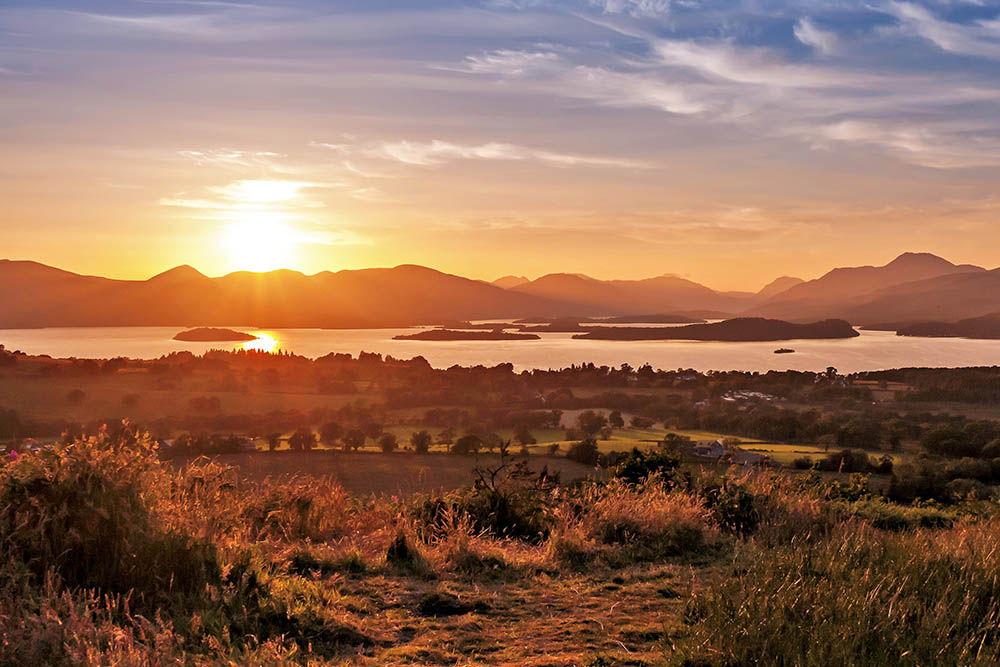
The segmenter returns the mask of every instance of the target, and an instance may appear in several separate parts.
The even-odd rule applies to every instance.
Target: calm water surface
[[[760,343],[665,341],[646,342],[573,340],[570,333],[543,333],[538,341],[464,341],[444,342],[391,340],[398,333],[412,333],[416,329],[325,330],[317,329],[287,329],[265,330],[243,327],[231,328],[272,337],[280,349],[315,358],[333,352],[356,354],[365,350],[407,359],[422,354],[434,367],[512,362],[517,369],[559,368],[584,362],[617,366],[625,362],[635,366],[648,362],[661,369],[692,368],[699,370],[821,370],[831,365],[844,372],[914,366],[947,367],[1000,364],[1000,342],[956,338],[936,339],[897,337],[894,333],[862,331],[860,337],[843,340],[806,340]],[[151,359],[183,349],[199,354],[213,348],[237,349],[242,343],[196,343],[171,340],[181,330],[176,327],[115,327],[111,328],[64,328],[0,330],[0,344],[32,354],[48,354],[54,357],[105,358],[120,356]],[[795,354],[774,355],[776,347],[795,348]]]

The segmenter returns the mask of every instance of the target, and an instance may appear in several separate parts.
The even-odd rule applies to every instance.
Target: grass
[[[861,488],[847,489],[766,472],[710,473],[666,479],[653,475],[640,484],[595,480],[561,486],[511,469],[472,488],[470,457],[315,453],[259,455],[274,465],[290,460],[314,469],[324,460],[343,465],[341,478],[251,475],[220,463],[224,458],[175,467],[155,459],[142,435],[130,432],[120,441],[103,434],[89,441],[0,463],[0,664],[382,665],[386,664],[611,665],[857,664],[861,665],[994,664],[1000,659],[1000,583],[1000,513],[994,500],[948,507],[896,506]],[[454,491],[401,495],[350,492],[347,471],[368,482],[424,459],[431,471],[450,464],[467,483]]]

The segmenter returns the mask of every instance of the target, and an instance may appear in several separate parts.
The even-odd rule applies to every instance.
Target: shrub
[[[677,469],[680,462],[678,458],[665,452],[644,452],[634,448],[630,453],[618,461],[614,469],[614,477],[626,483],[636,485],[644,483],[652,475],[657,475],[659,480],[671,486],[675,483],[671,476]]]
[[[386,563],[393,568],[406,573],[418,575],[425,575],[429,573],[430,569],[426,559],[413,542],[409,539],[403,530],[399,530],[387,549],[386,554]]]
[[[146,440],[139,449],[112,448],[104,442],[79,442],[64,448],[20,457],[14,463],[0,468],[0,534],[4,536],[2,555],[7,576],[22,572],[39,586],[51,572],[66,587],[94,589],[104,594],[132,594],[133,605],[146,610],[165,603],[177,595],[199,595],[208,583],[218,582],[220,570],[213,545],[167,526],[151,514],[143,498],[151,476],[157,472],[159,465]]]
[[[576,517],[564,515],[560,527],[556,533],[552,548],[558,550],[563,558],[587,560],[585,553],[597,551],[609,563],[655,560],[700,552],[714,541],[715,532],[710,525],[709,513],[699,499],[689,494],[669,491],[654,477],[638,488],[615,480],[604,486],[593,486],[583,494]]]
[[[600,456],[597,442],[592,438],[588,438],[570,446],[566,454],[566,459],[587,465],[597,465]]]
[[[546,538],[552,525],[554,500],[552,491],[558,484],[558,477],[550,475],[545,468],[537,473],[530,470],[525,460],[515,461],[502,455],[499,464],[493,467],[478,466],[475,470],[477,478],[473,489],[457,490],[443,496],[426,498],[417,502],[411,514],[428,535],[433,536],[450,523],[454,516],[466,516],[475,532],[483,532],[499,537],[516,539],[537,544]]]
[[[758,499],[756,495],[742,484],[725,478],[719,486],[710,486],[703,490],[702,494],[713,518],[723,529],[746,538],[756,530],[760,520],[760,514],[758,510]]]

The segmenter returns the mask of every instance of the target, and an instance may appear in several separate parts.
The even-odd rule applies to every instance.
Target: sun
[[[243,217],[225,227],[222,235],[221,244],[229,263],[234,269],[258,272],[269,271],[290,266],[294,263],[295,231],[276,217],[253,215]]]
[[[276,352],[279,348],[279,343],[277,339],[272,333],[266,332],[254,332],[253,335],[256,336],[256,340],[246,342],[241,345],[244,350],[272,353]]]

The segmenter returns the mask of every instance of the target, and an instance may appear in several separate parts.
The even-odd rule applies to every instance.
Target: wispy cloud
[[[455,160],[502,160],[506,161],[533,160],[564,166],[579,166],[633,168],[642,168],[650,166],[642,162],[634,160],[563,153],[529,148],[508,143],[494,142],[464,145],[440,140],[422,142],[404,141],[384,142],[376,146],[365,150],[365,154],[370,157],[397,161],[408,165],[425,166],[432,166]]]
[[[838,40],[835,32],[820,29],[808,18],[802,18],[795,25],[793,32],[794,36],[802,43],[815,49],[825,55],[833,55],[837,50]]]
[[[883,10],[897,18],[905,31],[930,41],[942,50],[952,53],[991,59],[1000,59],[1000,20],[982,20],[972,24],[958,24],[939,19],[926,8],[916,4],[905,2],[890,2]]]

